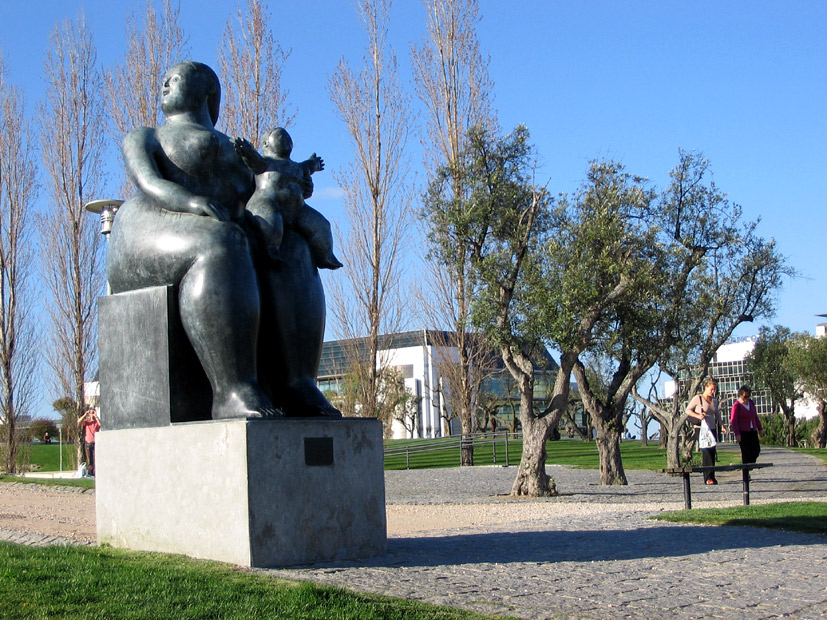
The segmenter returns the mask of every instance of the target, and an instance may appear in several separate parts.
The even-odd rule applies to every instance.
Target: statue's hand
[[[301,180],[300,185],[302,189],[303,199],[308,199],[312,196],[314,188],[313,182],[309,175],[305,175],[305,177]]]
[[[230,213],[228,209],[216,201],[207,198],[202,196],[197,196],[190,203],[192,213],[196,215],[206,216],[223,222],[230,221]]]
[[[242,160],[254,173],[259,174],[266,170],[266,166],[261,156],[252,144],[246,138],[236,137],[232,141],[235,151]]]
[[[324,160],[320,157],[313,153],[310,158],[313,163],[313,172],[324,170]]]
[[[239,155],[243,156],[247,153],[254,150],[254,148],[250,142],[246,139],[241,137],[236,137],[231,140],[236,151]]]

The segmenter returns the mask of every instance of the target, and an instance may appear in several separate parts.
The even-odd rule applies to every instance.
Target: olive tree
[[[799,335],[792,333],[788,328],[778,325],[772,328],[762,327],[754,348],[745,358],[746,369],[752,373],[757,387],[762,387],[766,389],[775,405],[781,410],[785,421],[785,445],[792,447],[797,446],[796,436],[795,403],[804,396],[791,365],[790,347]]]
[[[701,154],[681,152],[679,163],[670,174],[671,182],[660,198],[655,222],[665,251],[661,269],[665,277],[649,326],[658,350],[657,368],[674,379],[676,391],[669,399],[640,396],[667,434],[667,465],[676,468],[682,457],[688,459],[693,440],[686,423],[685,405],[699,391],[717,351],[741,324],[773,316],[777,294],[784,278],[796,274],[777,249],[774,240],[762,238],[756,231],[758,222],[745,219],[739,206],[731,202],[712,180],[709,162]]]
[[[565,268],[566,283],[561,292],[568,306],[557,311],[559,319],[575,320],[580,325],[592,323],[588,334],[589,340],[578,345],[577,340],[557,334],[558,345],[578,355],[573,370],[581,400],[597,432],[596,439],[600,461],[600,479],[602,484],[627,484],[620,454],[620,445],[627,415],[627,405],[633,386],[657,361],[656,333],[649,328],[657,308],[653,301],[660,291],[662,274],[659,270],[662,250],[656,243],[655,228],[650,226],[652,205],[655,195],[642,178],[627,173],[621,164],[613,162],[596,162],[591,165],[586,182],[569,207],[567,222],[570,238],[556,250],[557,255],[566,259],[555,263]],[[589,373],[584,362],[590,359],[603,361],[604,372]],[[604,307],[603,316],[591,318],[588,312],[594,307]],[[610,304],[604,303],[621,286],[624,294],[614,296]]]
[[[794,340],[790,349],[790,366],[800,385],[807,394],[818,403],[819,424],[812,435],[812,442],[814,446],[823,449],[827,446],[827,337],[816,338],[808,334],[802,334]]]

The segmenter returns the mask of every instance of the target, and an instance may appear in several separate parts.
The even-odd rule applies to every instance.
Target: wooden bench
[[[685,506],[687,510],[692,508],[691,499],[690,474],[694,472],[706,473],[707,472],[742,471],[743,489],[743,505],[749,505],[749,484],[750,480],[749,471],[763,468],[772,467],[773,463],[749,463],[747,464],[741,464],[717,466],[689,466],[674,468],[661,469],[660,472],[672,475],[681,475],[683,479],[683,487]]]

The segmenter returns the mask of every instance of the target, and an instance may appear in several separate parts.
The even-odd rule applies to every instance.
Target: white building
[[[740,385],[750,385],[752,389],[752,397],[759,414],[771,414],[774,408],[769,394],[764,390],[757,388],[751,374],[745,369],[745,358],[754,348],[759,336],[750,336],[728,342],[718,349],[709,367],[709,375],[718,382],[718,397],[723,412],[728,412],[737,396]],[[808,419],[818,414],[815,402],[806,397],[795,402],[795,414],[798,419]],[[675,381],[667,381],[664,385],[665,398],[670,398],[675,392]],[[827,332],[827,323],[817,326],[816,333],[819,338]]]
[[[447,381],[443,380],[441,369],[446,362],[457,362],[459,358],[456,348],[447,345],[451,340],[451,333],[432,330],[411,331],[380,336],[380,355],[376,365],[383,367],[395,367],[404,379],[406,389],[418,398],[418,406],[413,423],[406,425],[397,420],[392,423],[391,434],[392,438],[434,438],[461,433],[460,421],[454,417],[449,420],[448,404],[450,400]],[[343,382],[354,359],[365,362],[367,339],[329,341],[324,343],[317,382],[320,389],[329,395],[341,394]],[[515,410],[519,408],[519,396],[509,389],[503,375],[507,375],[501,360],[497,359],[495,363],[498,370],[484,381],[481,391],[508,402],[516,401]],[[548,385],[547,374],[556,372],[557,366],[546,352],[547,368],[539,371],[535,395],[539,401],[547,396],[541,387]]]
[[[437,368],[442,356],[452,354],[441,346],[438,354],[435,350],[439,343],[447,341],[443,333],[426,330],[420,330],[380,336],[380,359],[376,362],[382,367],[393,366],[399,370],[404,380],[406,389],[418,398],[418,409],[415,429],[411,432],[401,421],[394,421],[392,431],[393,438],[419,437],[434,438],[446,435],[444,424],[445,415],[443,395],[440,389],[440,376]],[[354,360],[367,361],[367,339],[326,341],[323,347],[317,383],[322,391],[329,394],[341,393],[343,380]]]

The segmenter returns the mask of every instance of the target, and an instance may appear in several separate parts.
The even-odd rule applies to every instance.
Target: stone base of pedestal
[[[380,555],[386,551],[386,523],[381,422],[364,419],[324,420],[310,419],[193,422],[166,427],[101,431],[96,438],[96,481],[98,543],[129,549],[174,553],[254,567],[274,567]]]

